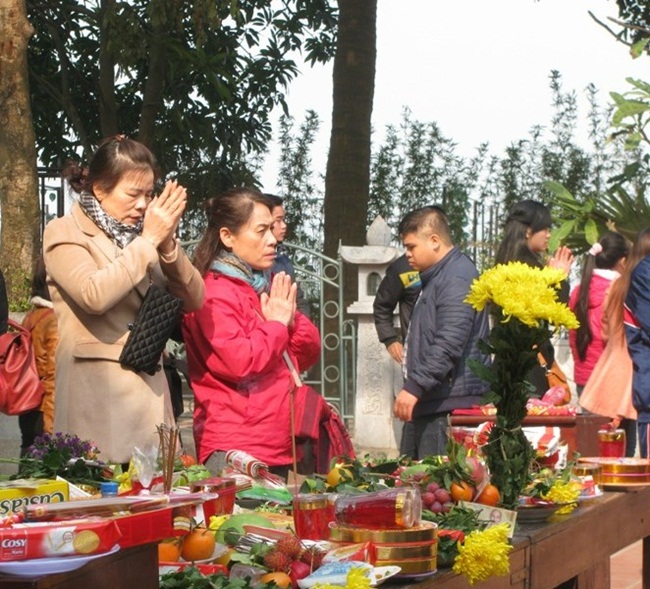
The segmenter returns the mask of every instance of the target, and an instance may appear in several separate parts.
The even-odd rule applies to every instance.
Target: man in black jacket
[[[391,357],[401,366],[403,359],[403,344],[405,340],[412,311],[420,292],[421,284],[418,271],[411,267],[405,255],[401,255],[387,267],[386,273],[379,286],[373,304],[373,318],[379,339],[385,346]],[[405,422],[402,428],[400,444],[400,455],[416,458],[416,452],[414,431],[411,422]],[[394,310],[399,305],[400,328],[401,334],[398,334],[394,324]]]
[[[403,357],[403,347],[413,307],[419,295],[421,285],[418,271],[412,269],[405,255],[401,255],[387,267],[386,273],[379,286],[373,304],[373,319],[379,339],[386,347],[388,352],[395,361],[401,364]],[[399,304],[399,311],[401,336],[397,333],[394,323],[394,311]]]
[[[414,308],[405,345],[403,366],[404,384],[394,402],[394,415],[403,421],[413,423],[417,458],[446,453],[448,415],[453,409],[470,407],[479,404],[489,385],[474,374],[467,365],[469,358],[488,364],[490,358],[479,350],[477,344],[480,338],[486,340],[489,334],[488,312],[476,312],[465,300],[472,282],[478,275],[475,264],[452,243],[446,216],[440,207],[429,206],[409,212],[399,224],[399,233],[406,249],[406,256],[412,268],[420,272],[422,291]]]

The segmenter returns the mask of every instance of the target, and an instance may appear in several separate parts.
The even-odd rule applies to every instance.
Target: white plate
[[[388,579],[396,575],[401,571],[401,567],[397,566],[382,566],[380,567],[373,567],[369,574],[371,587],[376,587],[378,586]]]
[[[92,560],[112,554],[119,550],[119,545],[115,545],[110,551],[102,553],[85,556],[66,556],[15,561],[10,561],[0,562],[0,573],[24,577],[37,577],[76,570]]]

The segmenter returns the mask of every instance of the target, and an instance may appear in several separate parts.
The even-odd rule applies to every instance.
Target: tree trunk
[[[377,0],[338,0],[339,11],[337,47],[334,61],[333,76],[333,102],[332,127],[325,183],[324,228],[326,256],[336,257],[339,245],[365,245],[365,240],[370,174],[371,127],[376,59],[376,22]],[[356,297],[356,267],[345,275],[345,300],[347,305]]]
[[[120,133],[117,104],[115,98],[115,59],[109,47],[109,40],[111,33],[111,18],[116,11],[115,0],[102,0],[99,15],[100,37],[99,68],[99,103],[101,132],[102,138],[115,135]]]
[[[29,297],[33,262],[40,251],[39,242],[39,204],[35,140],[29,96],[27,61],[27,44],[33,33],[33,29],[26,16],[25,0],[0,0],[0,203],[2,219],[2,229],[0,241],[2,266],[6,277],[9,302],[17,304]]]

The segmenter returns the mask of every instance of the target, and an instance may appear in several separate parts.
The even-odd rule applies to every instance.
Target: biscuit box
[[[0,483],[0,518],[22,511],[27,505],[67,501],[69,497],[69,487],[67,481],[43,479],[18,479]]]
[[[36,558],[74,556],[97,554],[107,552],[112,549],[121,538],[121,533],[116,523],[109,519],[96,518],[84,520],[71,520],[63,522],[54,522],[18,524],[5,528],[0,528],[0,562],[32,559]]]

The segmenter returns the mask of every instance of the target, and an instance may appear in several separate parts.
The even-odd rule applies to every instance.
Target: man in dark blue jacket
[[[637,428],[640,458],[648,458],[650,441],[650,256],[646,256],[637,265],[632,272],[628,291],[625,302],[624,325],[628,349],[633,365],[632,400],[633,405],[637,412]]]
[[[488,340],[489,324],[487,311],[477,312],[465,301],[472,282],[478,275],[475,264],[452,243],[447,219],[442,209],[435,206],[427,206],[408,213],[400,222],[399,233],[406,249],[406,255],[411,267],[420,272],[422,291],[413,311],[405,346],[403,366],[404,384],[394,402],[394,414],[398,419],[413,422],[418,458],[430,455],[446,454],[448,416],[452,410],[480,404],[483,395],[488,389],[488,384],[475,375],[466,364],[470,358],[489,364],[489,357],[478,350],[478,339]]]

